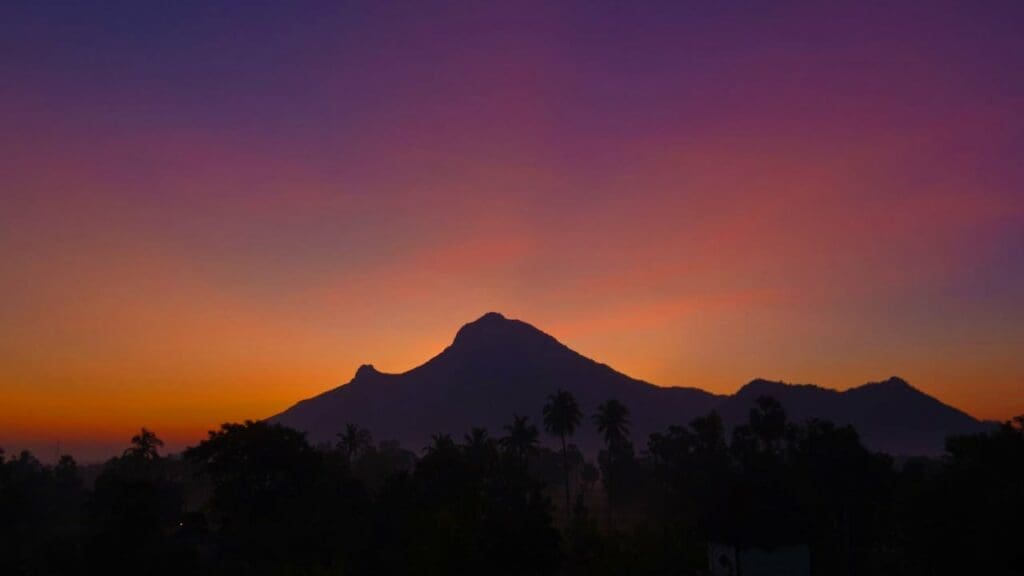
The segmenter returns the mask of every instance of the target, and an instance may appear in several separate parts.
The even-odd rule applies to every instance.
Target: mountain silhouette
[[[300,402],[269,420],[306,431],[313,442],[332,441],[348,422],[370,429],[378,439],[394,439],[417,451],[427,444],[432,434],[445,433],[461,436],[472,427],[482,427],[499,436],[514,414],[526,415],[539,426],[543,403],[559,387],[572,393],[587,416],[606,399],[615,398],[630,407],[633,438],[642,446],[649,434],[718,409],[728,424],[742,423],[758,395],[777,397],[795,421],[817,417],[855,426],[869,447],[896,454],[933,454],[941,452],[946,435],[980,431],[987,425],[915,389],[898,377],[841,392],[810,385],[796,386],[759,379],[749,383],[732,396],[716,395],[696,388],[660,387],[631,377],[581,355],[532,325],[491,312],[460,328],[451,345],[425,363],[402,374],[385,374],[368,365],[361,366],[349,383]],[[593,427],[585,424],[573,439],[585,452],[595,452],[601,443]]]
[[[813,385],[795,385],[758,379],[751,382],[723,401],[717,408],[727,424],[738,424],[746,421],[750,410],[759,396],[772,396],[781,402],[791,420],[802,421],[814,418],[852,425],[859,433],[866,446],[893,454],[920,455],[934,455],[943,452],[946,437],[955,434],[969,434],[988,430],[988,425],[918,390],[899,377],[893,376],[885,381],[868,383],[842,392]]]

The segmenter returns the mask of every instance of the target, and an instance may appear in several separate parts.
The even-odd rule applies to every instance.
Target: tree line
[[[706,574],[717,560],[708,545],[723,545],[738,552],[796,546],[806,549],[813,574],[1023,574],[1024,416],[981,434],[949,438],[943,457],[897,459],[865,449],[854,429],[824,421],[790,422],[782,405],[770,397],[759,398],[746,423],[729,431],[715,412],[650,436],[638,451],[632,442],[628,407],[611,398],[589,416],[605,444],[592,462],[572,444],[572,436],[588,420],[571,394],[558,390],[547,399],[540,425],[555,441],[555,451],[542,446],[539,427],[518,414],[497,436],[477,427],[460,439],[439,433],[419,455],[391,442],[375,443],[370,431],[348,424],[333,444],[313,446],[302,432],[264,422],[227,423],[179,455],[164,455],[158,435],[143,428],[121,455],[104,463],[90,481],[70,456],[46,466],[28,452],[7,456],[0,449],[0,574],[268,574],[348,575],[371,574]]]

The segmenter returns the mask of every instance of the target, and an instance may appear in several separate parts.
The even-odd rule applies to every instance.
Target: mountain
[[[916,389],[899,377],[892,377],[884,381],[870,383],[843,391],[822,388],[814,385],[794,385],[758,379],[749,383],[716,407],[728,426],[745,422],[758,396],[772,396],[781,402],[791,420],[800,421],[815,418],[851,425],[857,429],[865,446],[893,454],[914,455],[936,455],[943,451],[946,437],[952,434],[976,433],[988,429],[988,425]]]
[[[841,392],[808,385],[796,386],[756,379],[732,396],[715,395],[695,388],[661,387],[630,377],[579,354],[533,326],[492,312],[460,328],[451,345],[422,365],[402,374],[383,374],[370,365],[360,366],[351,382],[301,402],[269,420],[306,431],[314,442],[329,441],[350,422],[371,430],[378,439],[396,439],[409,448],[422,449],[435,433],[449,433],[459,437],[474,426],[484,427],[497,437],[514,414],[527,415],[540,428],[542,407],[548,395],[560,387],[575,395],[586,418],[573,440],[586,452],[596,451],[601,441],[588,420],[598,404],[613,397],[629,406],[634,438],[641,447],[648,435],[674,424],[683,424],[716,408],[730,425],[744,421],[755,399],[763,394],[778,398],[794,420],[816,417],[855,425],[869,447],[898,454],[932,454],[941,452],[946,434],[980,431],[985,425],[894,378]]]

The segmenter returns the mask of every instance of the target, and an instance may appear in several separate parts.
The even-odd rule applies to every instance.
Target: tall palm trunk
[[[570,490],[570,478],[568,464],[568,459],[566,441],[565,435],[563,433],[561,437],[564,475],[565,479],[566,511],[566,518],[570,520],[572,512]]]
[[[611,533],[612,527],[612,520],[613,516],[612,511],[612,475],[611,471],[613,466],[613,461],[610,448],[609,450],[608,461],[608,472],[604,488],[605,488],[607,505],[606,515],[607,529],[608,533]]]

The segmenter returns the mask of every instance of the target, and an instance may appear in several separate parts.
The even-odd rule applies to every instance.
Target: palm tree
[[[372,441],[372,436],[369,431],[354,424],[347,424],[344,432],[336,435],[339,439],[338,446],[345,454],[347,462],[351,464],[356,456],[371,445]]]
[[[491,441],[489,435],[486,429],[479,427],[473,427],[468,434],[465,435],[465,444],[467,448],[476,449],[484,449]]]
[[[525,465],[529,457],[537,452],[539,434],[536,426],[530,424],[527,417],[514,414],[512,424],[505,426],[506,436],[500,439],[500,445],[522,465]]]
[[[545,430],[552,435],[559,436],[561,441],[565,482],[566,504],[566,513],[569,514],[572,509],[567,444],[566,438],[572,436],[579,425],[582,417],[580,409],[576,400],[570,392],[560,389],[550,396],[543,409],[543,420]]]
[[[496,443],[489,435],[486,429],[478,427],[473,427],[469,433],[465,435],[463,449],[469,463],[476,467],[479,472],[488,469],[496,459]]]
[[[457,452],[457,445],[450,434],[445,434],[439,433],[431,435],[431,441],[425,449],[426,455],[448,455]]]
[[[611,399],[598,406],[597,411],[593,416],[593,420],[598,430],[603,436],[607,449],[607,462],[604,481],[607,504],[607,520],[610,530],[612,519],[612,477],[616,459],[619,454],[627,446],[630,423],[628,419],[629,411],[627,407],[616,399]]]
[[[470,431],[464,438],[464,449],[467,455],[474,459],[481,460],[487,459],[493,453],[495,453],[495,442],[489,435],[486,429],[479,427],[473,427]]]
[[[616,399],[611,399],[598,406],[597,411],[593,416],[593,420],[604,439],[606,445],[609,449],[619,448],[628,436],[630,424],[629,419],[629,411],[627,407]]]

